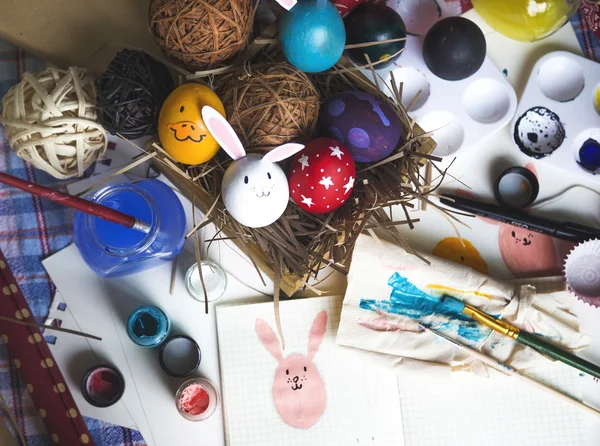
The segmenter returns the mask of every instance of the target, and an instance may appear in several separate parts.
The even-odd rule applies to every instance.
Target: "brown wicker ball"
[[[149,24],[150,30],[159,46],[164,50],[168,57],[180,62],[184,66],[194,70],[204,70],[212,68],[231,58],[245,47],[252,31],[253,15],[252,0],[152,0],[149,11]]]
[[[291,141],[305,141],[313,136],[318,119],[320,100],[319,93],[306,74],[286,63],[266,64],[253,69],[248,73],[230,75],[218,89],[219,96],[224,104],[227,118],[240,137],[247,150],[266,151]]]

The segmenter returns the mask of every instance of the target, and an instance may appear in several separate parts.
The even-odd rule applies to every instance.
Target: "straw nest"
[[[152,157],[162,171],[178,183],[204,212],[205,216],[188,236],[210,223],[215,223],[219,230],[215,237],[232,239],[251,259],[257,268],[270,270],[276,286],[275,301],[280,290],[290,295],[303,286],[313,287],[308,284],[310,278],[320,280],[319,272],[328,267],[345,274],[356,239],[363,232],[383,234],[414,253],[399,235],[395,227],[404,224],[413,225],[417,220],[411,219],[408,211],[418,199],[436,207],[426,196],[437,189],[420,172],[426,162],[440,159],[430,155],[435,146],[429,134],[423,132],[407,114],[400,101],[401,91],[395,87],[390,98],[354,69],[337,66],[330,72],[311,76],[310,80],[322,100],[342,91],[356,90],[369,92],[390,105],[402,123],[404,137],[388,158],[359,170],[352,197],[341,208],[329,214],[315,215],[305,212],[291,201],[282,217],[272,225],[262,228],[248,228],[237,223],[224,208],[220,194],[223,175],[231,161],[227,156],[217,157],[205,164],[191,167],[177,164],[156,144],[147,146],[148,157]],[[233,76],[246,76],[247,68],[241,67]],[[439,184],[445,173],[440,171]],[[398,209],[402,218],[397,215]]]

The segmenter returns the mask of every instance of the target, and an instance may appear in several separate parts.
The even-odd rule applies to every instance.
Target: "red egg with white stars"
[[[303,209],[314,214],[321,214],[335,211],[345,203],[351,195],[356,177],[355,163],[348,148],[336,139],[324,137],[313,140],[306,144],[305,148],[294,156],[290,164],[289,179],[290,194],[296,204]]]

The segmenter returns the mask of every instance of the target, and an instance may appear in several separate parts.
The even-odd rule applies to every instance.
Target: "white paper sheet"
[[[286,346],[283,357],[292,353],[307,354],[308,332],[317,314],[324,309],[328,314],[327,333],[314,358],[314,362],[326,385],[327,407],[318,422],[309,429],[296,429],[284,424],[276,411],[271,394],[273,378],[277,363],[260,342],[255,331],[256,318],[264,319],[276,332],[272,303],[221,307],[217,309],[218,330],[228,438],[229,446],[349,446],[354,445],[403,446],[402,424],[395,373],[366,362],[354,352],[335,346],[335,340],[341,309],[342,297],[321,297],[281,302],[280,311]]]
[[[186,379],[171,378],[161,369],[158,360],[158,349],[144,349],[132,343],[126,333],[125,325],[129,313],[139,305],[152,304],[159,306],[169,315],[173,324],[172,334],[186,334],[195,339],[202,351],[202,361],[199,369],[192,377],[204,377],[212,381],[220,393],[220,384],[214,304],[210,305],[209,315],[205,315],[203,304],[190,298],[185,288],[183,276],[193,257],[181,257],[173,296],[168,294],[171,275],[171,263],[123,278],[103,279],[90,270],[81,257],[74,244],[44,261],[44,265],[67,304],[67,308],[75,315],[79,329],[102,337],[103,341],[89,341],[96,356],[114,365],[123,373],[126,381],[126,389],[123,401],[135,424],[150,446],[189,446],[201,444],[215,446],[224,445],[223,418],[221,407],[208,421],[191,422],[184,419],[176,410],[174,396],[178,388]],[[118,424],[127,424],[127,418],[121,418],[120,408],[90,410],[90,405],[81,405],[82,414]],[[228,289],[222,299],[255,299],[257,293],[244,286],[229,275]],[[78,350],[59,351],[53,346],[53,354],[62,370],[81,360]],[[76,371],[69,371],[70,388],[80,403],[78,384],[81,377]],[[56,343],[60,346],[65,335],[59,335]]]

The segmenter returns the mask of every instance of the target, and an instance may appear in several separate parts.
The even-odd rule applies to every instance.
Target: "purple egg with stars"
[[[397,146],[402,135],[402,129],[400,121],[390,105],[368,93],[362,92],[349,91],[336,94],[327,100],[321,109],[320,118],[322,132],[344,143],[349,149],[355,161],[363,163],[371,163],[381,161],[390,155]]]

